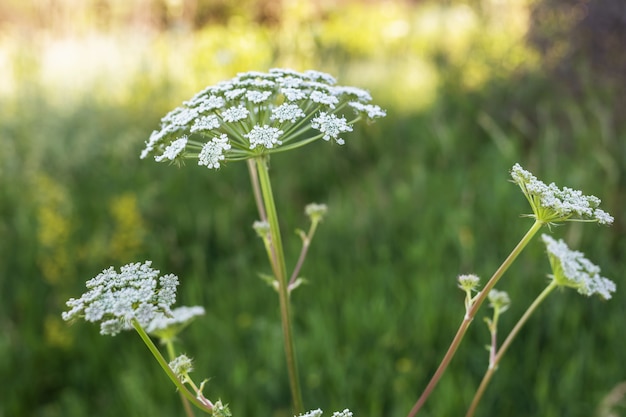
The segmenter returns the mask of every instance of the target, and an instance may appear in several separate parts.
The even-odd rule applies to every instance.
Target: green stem
[[[543,222],[536,220],[532,226],[505,260],[496,271],[473,302],[471,308],[467,312],[458,330],[445,355],[436,371],[421,395],[409,413],[407,417],[414,417],[422,407],[432,392],[443,375],[447,367],[454,356],[465,334],[482,303],[487,299],[489,292],[495,285],[543,225]]]
[[[495,372],[498,364],[516,336],[522,327],[538,307],[546,298],[558,285],[556,281],[552,280],[550,284],[544,289],[528,308],[509,334],[498,351],[493,361],[489,366],[485,374],[466,414],[466,417],[471,417],[473,416],[486,388]]]
[[[319,221],[312,221],[308,234],[302,236],[302,248],[297,262],[295,266],[288,284],[290,288],[295,282],[297,278],[306,257],[310,246],[311,241],[314,235],[318,225]]]
[[[299,381],[291,319],[289,293],[287,275],[284,254],[276,209],[270,181],[266,158],[260,157],[256,159],[259,179],[268,223],[270,224],[271,243],[273,250],[273,259],[270,259],[274,274],[278,282],[278,287],[279,300],[285,351],[289,380],[295,415],[304,412],[302,398]]]
[[[201,410],[209,414],[212,414],[212,409],[206,405],[202,404],[183,384],[174,373],[153,342],[141,326],[136,319],[132,319],[132,324],[135,329],[155,358],[161,367],[182,394],[193,404]]]
[[[261,194],[259,187],[258,175],[255,164],[254,160],[249,159],[247,160],[249,171],[250,177],[256,204],[259,212],[260,220],[265,222],[267,219],[267,215],[266,215]]]

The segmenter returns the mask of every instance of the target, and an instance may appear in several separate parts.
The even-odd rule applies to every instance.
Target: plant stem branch
[[[267,221],[267,217],[263,203],[259,183],[258,175],[255,163],[255,161],[249,158],[247,161],[253,192],[255,200],[261,221]]]
[[[153,342],[138,322],[134,318],[131,323],[135,329],[155,358],[161,367],[178,389],[190,402],[201,410],[209,414],[212,414],[212,408],[200,402],[184,385],[174,373]]]
[[[492,276],[483,289],[477,296],[469,310],[466,314],[456,334],[445,355],[436,371],[421,395],[409,413],[407,417],[414,417],[422,407],[434,389],[444,373],[455,354],[465,334],[482,303],[487,299],[489,292],[495,285],[542,226],[542,222],[535,220],[535,222],[513,250]]]
[[[311,242],[316,230],[319,221],[312,221],[311,225],[307,234],[302,236],[302,248],[298,260],[290,278],[289,283],[290,287],[296,280],[306,257]]]
[[[466,414],[466,417],[471,417],[473,416],[486,388],[495,372],[498,364],[516,336],[522,327],[538,307],[545,299],[558,285],[556,281],[552,280],[548,286],[544,289],[528,308],[509,334],[498,351],[493,361],[489,366],[485,374]]]
[[[268,222],[270,225],[270,236],[273,255],[274,259],[270,259],[275,277],[278,282],[278,289],[280,309],[286,359],[291,392],[295,414],[299,414],[304,412],[298,373],[291,319],[289,292],[284,254],[278,220],[267,164],[267,160],[260,156],[256,161],[259,181]]]

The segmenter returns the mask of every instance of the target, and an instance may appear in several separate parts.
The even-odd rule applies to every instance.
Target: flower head
[[[583,253],[571,250],[563,240],[557,241],[548,235],[543,234],[542,239],[545,243],[553,273],[552,277],[559,285],[574,288],[581,294],[589,296],[596,294],[600,295],[603,299],[611,299],[611,293],[616,291],[616,286],[614,282],[604,277],[600,276],[600,268],[584,257]]]
[[[112,266],[85,283],[88,290],[78,299],[72,298],[66,303],[70,310],[62,313],[62,318],[67,321],[80,317],[90,322],[101,322],[101,334],[115,335],[122,330],[132,329],[132,320],[136,320],[144,328],[150,324],[152,320],[161,315],[171,315],[171,305],[176,301],[176,289],[179,282],[175,275],[170,274],[159,277],[159,271],[151,268],[151,262],[147,261],[142,264],[138,263],[127,264],[121,268],[119,274]]]
[[[480,279],[477,275],[473,274],[464,274],[458,276],[459,288],[467,292],[475,291],[479,284]]]
[[[601,201],[597,197],[583,195],[581,191],[575,190],[565,187],[561,189],[553,183],[547,185],[538,179],[528,171],[524,170],[519,164],[515,164],[511,171],[511,176],[514,182],[518,184],[531,205],[533,212],[532,218],[547,224],[566,221],[596,221],[601,224],[609,224],[613,223],[613,217],[598,207]]]
[[[320,222],[326,214],[328,210],[327,204],[309,203],[305,208],[305,214],[310,218],[312,222]]]
[[[145,329],[145,331],[158,337],[162,340],[171,340],[181,331],[197,317],[205,314],[205,309],[200,306],[186,307],[188,306],[181,306],[172,310],[170,315],[160,313],[155,316]]]
[[[193,371],[193,367],[192,360],[184,354],[178,356],[168,364],[169,366],[179,379],[183,380],[187,375],[189,373]]]
[[[323,413],[322,409],[317,408],[319,409],[312,410],[303,414],[301,414],[297,417],[321,417]],[[353,413],[348,409],[344,409],[343,411],[337,411],[332,414],[332,417],[353,417]]]
[[[490,307],[497,311],[501,313],[505,311],[509,308],[510,304],[510,299],[508,293],[504,291],[500,291],[495,289],[491,289],[488,295],[488,298],[490,303]]]
[[[344,139],[339,135],[353,130],[352,126],[361,119],[373,119],[385,116],[385,112],[379,107],[370,103],[372,99],[367,91],[354,87],[336,85],[336,80],[328,74],[311,70],[303,73],[286,69],[272,69],[268,73],[256,72],[241,73],[232,79],[204,89],[162,118],[160,128],[152,133],[141,155],[142,159],[154,154],[157,161],[176,161],[183,158],[198,158],[199,164],[215,170],[224,162],[251,158],[301,146],[318,139],[329,141],[332,137],[337,144],[344,144]]]

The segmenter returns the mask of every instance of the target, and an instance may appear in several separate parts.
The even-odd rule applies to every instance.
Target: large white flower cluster
[[[62,313],[62,318],[67,321],[81,317],[90,322],[100,322],[100,333],[104,335],[115,335],[121,331],[134,328],[132,323],[134,319],[144,328],[150,325],[153,320],[164,315],[172,316],[171,306],[176,300],[176,292],[179,282],[177,277],[172,274],[159,276],[160,271],[151,268],[151,262],[147,261],[142,264],[138,263],[127,264],[121,268],[119,274],[112,266],[85,283],[88,290],[78,299],[72,298],[66,303],[70,310]]]
[[[358,120],[384,117],[386,113],[378,106],[369,104],[372,99],[367,91],[355,87],[337,86],[334,78],[328,74],[310,70],[302,73],[286,69],[272,69],[268,73],[256,72],[241,73],[234,78],[206,88],[162,118],[160,129],[153,132],[141,154],[142,159],[152,154],[156,161],[179,161],[184,158],[197,158],[200,165],[216,169],[225,161],[248,159],[260,155],[295,148],[320,138],[327,141],[333,140],[340,145],[345,141],[340,135],[352,131],[352,127]]]
[[[611,215],[599,208],[601,200],[597,197],[584,195],[581,191],[565,187],[561,189],[553,183],[547,185],[528,171],[523,169],[519,164],[515,164],[511,171],[511,176],[514,182],[518,184],[527,198],[533,210],[533,217],[545,223],[550,223],[566,221],[596,221],[601,224],[612,224],[614,219]]]

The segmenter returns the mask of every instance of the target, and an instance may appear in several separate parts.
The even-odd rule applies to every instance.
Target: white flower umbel
[[[174,160],[184,149],[188,141],[187,135],[186,135],[172,142],[171,144],[167,146],[163,154],[155,156],[155,161],[160,162],[166,159],[170,160]]]
[[[141,155],[141,159],[153,154],[158,162],[167,160],[177,162],[186,158],[198,158],[199,164],[211,169],[219,169],[223,162],[243,160],[299,147],[318,139],[328,141],[332,138],[337,144],[344,144],[340,134],[353,131],[353,125],[363,119],[373,120],[387,115],[381,108],[370,103],[372,99],[367,91],[355,87],[335,85],[335,79],[327,74],[312,70],[302,73],[287,69],[272,69],[268,73],[256,72],[241,73],[232,79],[204,89],[162,118],[160,128],[152,133]]]
[[[312,410],[303,414],[301,414],[297,417],[320,417],[324,414],[322,410],[318,408],[319,409]],[[353,413],[348,409],[344,409],[343,411],[337,411],[332,414],[332,417],[353,417]]]
[[[250,145],[249,144],[250,149],[254,149],[258,146],[262,146],[268,149],[274,148],[275,145],[281,145],[282,143],[279,139],[284,132],[274,127],[271,127],[267,125],[262,126],[254,126],[252,130],[243,136],[249,139]]]
[[[586,196],[580,191],[565,187],[561,189],[553,183],[547,185],[538,179],[528,171],[524,170],[519,164],[515,164],[511,171],[511,176],[514,182],[519,185],[530,204],[533,211],[532,217],[545,224],[550,224],[567,221],[580,221],[597,222],[601,224],[611,224],[614,220],[612,216],[598,208],[601,200],[594,196]]]
[[[168,364],[177,377],[182,380],[187,377],[187,375],[193,371],[193,364],[191,359],[185,355],[182,354],[178,356]]]
[[[163,339],[170,339],[174,337],[193,320],[197,317],[205,314],[205,309],[200,306],[196,306],[190,307],[186,306],[182,306],[171,310],[171,315],[166,315],[162,313],[156,315],[146,328],[146,332],[150,333]]]
[[[600,268],[584,257],[583,253],[571,250],[563,240],[556,240],[548,235],[543,234],[542,239],[546,245],[550,263],[553,272],[552,277],[558,285],[574,288],[581,294],[588,296],[596,294],[607,300],[611,298],[611,293],[615,292],[616,286],[614,282],[604,277],[600,276]]]
[[[101,334],[115,335],[121,331],[133,328],[131,323],[134,319],[144,328],[149,325],[151,321],[162,314],[171,315],[171,305],[176,301],[176,289],[179,282],[177,277],[171,274],[159,276],[159,271],[151,268],[151,262],[147,261],[142,264],[138,263],[127,264],[121,268],[119,273],[112,267],[105,270],[97,276],[86,283],[87,291],[78,299],[72,298],[66,303],[70,310],[62,313],[62,318],[67,321],[81,317],[90,322],[101,322]]]
[[[322,112],[312,120],[311,125],[313,128],[319,130],[323,135],[323,140],[329,141],[332,137],[339,145],[344,144],[344,140],[338,137],[341,132],[348,132],[352,131],[352,127],[349,125],[344,117],[339,118],[333,114],[329,114]]]
[[[220,137],[215,137],[203,145],[199,155],[198,156],[198,165],[204,165],[210,168],[220,168],[220,161],[225,160],[224,151],[231,149],[231,147],[226,134],[221,134]]]

